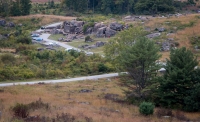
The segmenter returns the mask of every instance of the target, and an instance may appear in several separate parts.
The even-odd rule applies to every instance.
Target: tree
[[[30,14],[31,4],[31,0],[20,0],[20,3],[21,15],[29,15]]]
[[[158,92],[159,93],[158,96],[160,100],[158,101],[162,106],[171,107],[178,107],[183,108],[184,104],[184,98],[191,95],[190,94],[189,91],[193,90],[194,86],[198,83],[200,83],[200,80],[196,80],[193,76],[196,71],[194,67],[198,65],[198,62],[196,58],[192,52],[184,47],[181,47],[183,48],[172,50],[171,50],[170,54],[170,58],[171,59],[167,60],[166,68],[166,72],[163,76],[158,79],[159,83]]]
[[[17,1],[12,1],[12,5],[10,10],[10,14],[13,16],[17,16],[21,15],[20,7],[20,3],[19,0],[15,0]]]
[[[121,83],[129,89],[124,91],[127,96],[128,100],[132,100],[133,96],[136,97],[141,100],[146,98],[147,96],[146,92],[144,92],[145,89],[156,74],[156,69],[157,71],[159,67],[156,65],[155,61],[159,59],[160,55],[158,54],[159,50],[159,49],[155,44],[154,42],[150,40],[143,36],[144,32],[141,28],[131,28],[125,32],[121,32],[118,37],[117,42],[115,39],[109,42],[111,43],[106,46],[107,55],[117,64],[115,65],[118,69],[122,69],[119,71],[124,71],[128,72],[128,79],[125,80]]]

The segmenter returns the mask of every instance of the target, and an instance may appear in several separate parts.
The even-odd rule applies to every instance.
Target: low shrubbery
[[[139,107],[139,112],[144,115],[152,115],[154,111],[154,107],[155,107],[152,103],[148,102],[142,102]]]

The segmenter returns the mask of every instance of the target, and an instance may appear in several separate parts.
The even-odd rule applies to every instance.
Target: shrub
[[[90,27],[94,27],[95,23],[94,22],[90,22],[86,24],[83,26],[83,32],[86,33],[87,29]]]
[[[17,43],[27,44],[31,44],[32,42],[30,38],[28,37],[20,37],[17,39]]]
[[[147,116],[148,115],[149,115],[153,114],[154,110],[154,106],[155,107],[151,102],[142,102],[139,107],[139,112],[142,114]]]
[[[91,40],[91,37],[90,36],[86,36],[85,38],[85,42],[87,42]]]
[[[29,116],[29,110],[27,105],[23,104],[21,104],[17,103],[12,109],[13,113],[14,111],[14,116],[17,117],[21,118],[25,118]]]

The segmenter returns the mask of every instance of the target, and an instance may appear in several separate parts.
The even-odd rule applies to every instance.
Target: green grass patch
[[[48,39],[54,40],[58,40],[60,38],[64,38],[66,37],[61,34],[53,34],[51,35],[50,35]]]
[[[74,47],[78,48],[82,50],[85,50],[83,48],[79,48],[79,46],[84,45],[88,44],[86,45],[92,45],[96,43],[97,41],[108,42],[108,40],[111,38],[92,38],[95,40],[92,42],[85,42],[85,40],[84,39],[80,39],[74,40],[71,42],[66,43]],[[103,52],[104,46],[96,48],[93,49],[87,50],[84,51],[91,51],[95,53],[102,54],[103,54]]]

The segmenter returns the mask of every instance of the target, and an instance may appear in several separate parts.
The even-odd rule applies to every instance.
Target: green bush
[[[86,24],[83,26],[83,32],[86,33],[87,29],[90,27],[94,27],[95,23],[94,22],[90,22]]]
[[[188,91],[189,95],[184,98],[184,104],[185,104],[183,108],[185,111],[194,112],[200,111],[200,95],[199,97],[200,93],[200,83],[196,85],[195,84],[194,88]]]
[[[139,107],[139,112],[142,114],[147,116],[148,115],[149,115],[153,114],[154,110],[154,106],[155,107],[151,102],[142,102]]]

